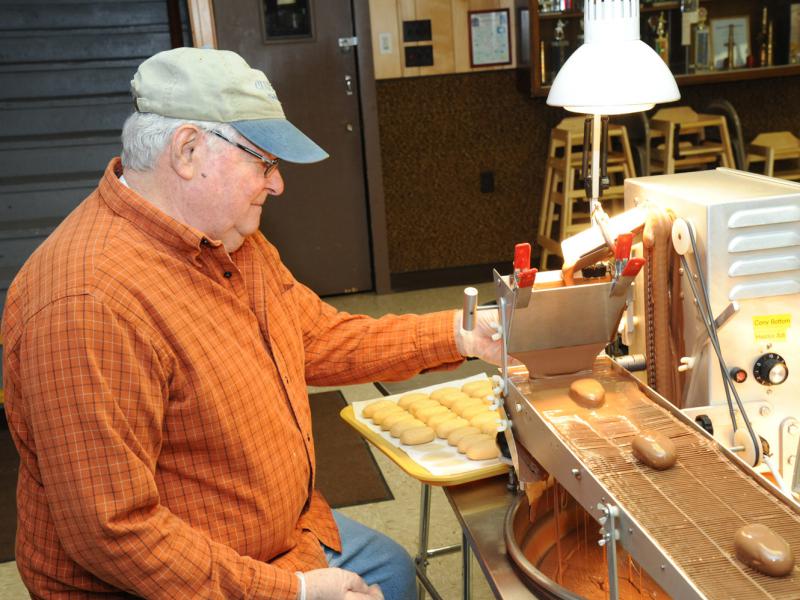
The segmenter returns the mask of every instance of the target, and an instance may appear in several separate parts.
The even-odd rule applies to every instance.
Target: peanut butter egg
[[[677,459],[677,453],[675,445],[670,438],[657,431],[641,431],[631,442],[632,453],[637,460],[657,470],[664,470],[673,466]]]
[[[605,397],[605,390],[600,382],[591,378],[584,378],[573,381],[570,386],[569,391],[570,398],[582,407],[589,408],[597,408],[603,405]]]
[[[791,573],[794,568],[794,558],[791,546],[780,536],[764,524],[749,524],[738,529],[734,538],[734,545],[736,556],[741,562],[766,575],[774,577],[782,577]]]
[[[419,393],[410,393],[404,395],[398,400],[397,404],[402,408],[407,409],[413,403],[419,400],[425,400],[430,399],[427,394]]]

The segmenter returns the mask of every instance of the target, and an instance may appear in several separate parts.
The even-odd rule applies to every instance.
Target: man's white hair
[[[167,145],[173,134],[179,127],[185,124],[192,124],[206,131],[216,130],[232,140],[237,140],[240,136],[230,124],[205,121],[200,121],[170,118],[151,113],[134,112],[125,121],[122,131],[122,150],[121,159],[124,168],[140,171],[148,171],[153,169],[159,157]],[[221,139],[215,136],[207,136],[207,142],[212,149],[215,145],[226,143]]]

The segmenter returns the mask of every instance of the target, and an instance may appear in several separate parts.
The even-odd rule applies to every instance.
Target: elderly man
[[[485,312],[473,334],[460,330],[458,311],[375,319],[338,312],[293,278],[258,227],[263,204],[284,189],[278,161],[314,162],[328,155],[287,121],[268,79],[232,52],[184,48],[157,54],[142,64],[131,83],[137,111],[124,123],[122,157],[111,161],[97,188],[32,255],[9,290],[3,323],[7,416],[21,459],[18,494],[17,563],[33,598],[274,599],[413,598],[415,573],[407,553],[386,537],[333,512],[314,488],[315,456],[306,384],[333,385],[409,377],[423,370],[456,366],[467,355],[496,360],[500,351]]]

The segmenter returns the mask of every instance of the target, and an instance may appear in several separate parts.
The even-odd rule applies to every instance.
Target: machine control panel
[[[788,368],[783,357],[775,353],[768,353],[761,356],[755,363],[753,369],[754,378],[761,384],[767,386],[783,384],[788,377]]]

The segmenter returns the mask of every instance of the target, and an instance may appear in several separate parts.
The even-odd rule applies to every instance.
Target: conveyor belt
[[[620,505],[658,543],[677,566],[708,599],[774,599],[797,600],[800,596],[800,568],[784,579],[764,576],[740,562],[734,557],[733,542],[735,531],[747,523],[763,523],[780,535],[792,546],[796,558],[800,556],[800,517],[793,508],[783,503],[732,462],[713,442],[644,395],[632,383],[630,378],[603,364],[598,364],[592,376],[602,382],[607,391],[606,403],[602,409],[593,412],[581,408],[564,396],[574,376],[516,384],[522,394],[531,400],[536,413],[548,423],[561,440],[613,496]],[[678,463],[668,471],[657,471],[640,464],[631,455],[630,442],[640,429],[657,430],[672,438],[678,450]]]

